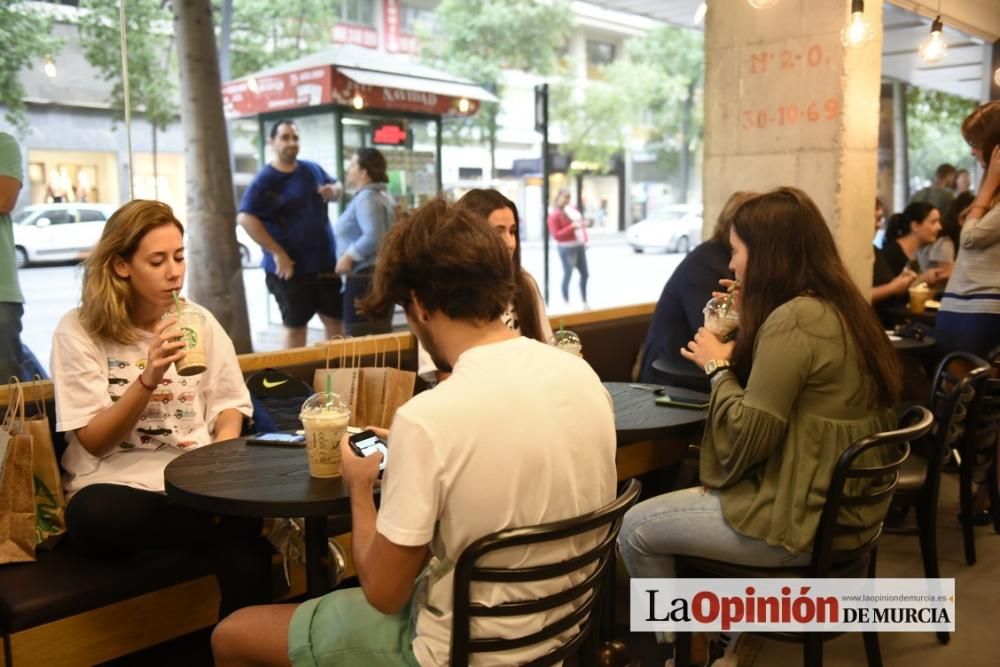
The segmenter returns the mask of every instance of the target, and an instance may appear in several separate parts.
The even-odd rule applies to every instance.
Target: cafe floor
[[[976,528],[977,565],[970,567],[965,564],[960,530],[957,522],[958,492],[956,475],[946,474],[942,482],[938,535],[941,576],[956,578],[957,602],[957,629],[948,646],[939,645],[933,633],[881,633],[880,642],[884,667],[917,667],[942,665],[946,667],[995,667],[1000,664],[997,629],[1000,625],[1000,537],[989,526]],[[209,642],[210,630],[203,630],[109,663],[117,667],[152,667],[183,664],[187,667],[212,666]],[[923,577],[917,537],[888,535],[880,542],[878,574],[885,577]],[[739,647],[739,667],[789,667],[802,664],[801,646],[743,637]],[[824,644],[824,663],[825,667],[859,667],[866,664],[860,635],[849,634]],[[633,667],[659,667],[663,662],[649,634],[630,634],[623,625],[619,635],[630,647]],[[624,590],[617,607],[624,613]]]

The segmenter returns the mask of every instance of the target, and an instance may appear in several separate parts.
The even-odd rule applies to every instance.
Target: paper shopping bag
[[[64,514],[66,504],[59,467],[52,439],[49,419],[44,401],[40,400],[36,402],[36,413],[25,419],[25,428],[31,439],[32,450],[34,495],[36,516],[36,543],[38,549],[49,549],[55,546],[61,536],[66,530]]]
[[[391,367],[385,364],[390,342],[386,340],[386,346],[381,355],[381,364],[377,350],[375,357],[375,366],[361,368],[361,379],[365,421],[358,425],[372,425],[388,429],[396,410],[413,396],[416,376],[414,372],[401,370],[401,345],[398,338],[393,337],[397,348],[396,367]]]
[[[34,493],[32,474],[32,449],[31,436],[24,433],[24,406],[23,391],[19,382],[13,377],[10,389],[10,403],[4,420],[0,428],[0,564],[28,561],[34,560],[36,536]]]
[[[363,393],[361,389],[361,373],[357,352],[356,341],[342,338],[338,341],[331,340],[326,345],[326,363],[324,368],[318,369],[314,372],[313,387],[314,391],[318,393],[327,392],[329,383],[329,390],[338,395],[351,412],[349,425],[354,426],[365,425],[362,420],[365,416]],[[334,347],[339,342],[341,351],[339,367],[331,367],[331,353]],[[351,344],[351,351],[348,357],[347,345]]]

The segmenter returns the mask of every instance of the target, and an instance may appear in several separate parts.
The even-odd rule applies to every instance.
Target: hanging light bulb
[[[58,73],[57,68],[52,59],[51,56],[46,56],[44,61],[43,70],[47,77],[51,78],[55,78]]]
[[[749,5],[755,9],[761,10],[769,8],[777,4],[780,0],[747,0]]]
[[[364,99],[360,93],[356,93],[352,99],[352,105],[354,109],[361,111],[364,107],[365,103]]]
[[[920,44],[919,53],[922,59],[928,63],[937,63],[945,57],[947,50],[947,44],[942,35],[942,31],[943,25],[939,14],[932,23],[930,35]]]
[[[851,16],[847,24],[841,31],[841,40],[843,45],[848,48],[854,48],[862,46],[872,40],[874,35],[871,25],[864,15],[864,0],[852,0],[851,11]]]
[[[693,17],[692,21],[694,25],[700,25],[704,20],[707,10],[707,1],[702,1],[698,6]]]

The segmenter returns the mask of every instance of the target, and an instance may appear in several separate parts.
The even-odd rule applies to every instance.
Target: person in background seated
[[[911,197],[910,203],[918,202],[929,203],[940,211],[946,211],[955,195],[952,190],[956,176],[956,168],[952,165],[946,163],[938,166],[935,172],[935,179],[931,185],[920,190]]]
[[[871,302],[884,326],[892,328],[895,319],[891,311],[892,307],[905,305],[906,301],[907,290],[917,277],[916,273],[909,268],[904,268],[899,274],[894,274],[881,250],[885,244],[887,225],[883,226],[884,216],[884,205],[880,199],[876,198],[875,219],[875,231],[873,269],[873,278],[871,296]]]
[[[971,179],[969,171],[965,169],[961,169],[956,172],[954,183],[954,191],[956,197],[964,193],[969,193],[971,190]]]
[[[616,495],[614,412],[608,393],[586,361],[512,331],[501,318],[516,294],[516,274],[506,246],[483,217],[437,199],[417,209],[410,219],[391,228],[378,255],[371,293],[360,303],[376,317],[401,303],[410,325],[439,368],[453,373],[433,391],[420,393],[399,409],[388,434],[388,454],[378,511],[372,498],[382,454],[362,458],[350,453],[345,438],[342,476],[350,495],[353,533],[352,548],[361,588],[337,591],[298,605],[277,605],[241,610],[216,627],[211,641],[216,665],[398,665],[431,667],[448,664],[452,620],[453,568],[462,551],[474,541],[497,530],[572,518],[600,508]],[[472,602],[489,606],[566,589],[580,580],[570,574],[525,592],[510,584],[476,584]],[[493,563],[498,567],[567,561],[591,545],[558,544],[504,550]],[[546,619],[531,614],[476,623],[472,637],[522,637],[536,632],[541,624],[558,616],[558,610]],[[493,655],[492,664],[524,664],[560,646],[572,636],[571,632],[543,643]]]
[[[881,252],[892,275],[898,276],[907,268],[914,270],[920,268],[920,250],[929,249],[938,241],[941,228],[939,210],[927,203],[916,202],[908,205],[902,213],[893,215],[888,221],[885,239]],[[932,287],[945,281],[950,272],[954,257],[954,250],[950,245],[950,239],[938,247],[935,255],[925,254],[928,267],[920,270],[917,281],[926,283]],[[932,261],[935,265],[929,266]]]
[[[511,330],[544,343],[551,343],[553,335],[538,286],[531,274],[521,267],[521,247],[519,233],[519,217],[515,204],[495,189],[472,189],[455,204],[486,220],[502,239],[513,264],[517,289],[513,300],[501,317]],[[434,383],[446,378],[447,374],[437,368],[424,347],[418,341],[418,375],[427,382]]]
[[[682,352],[711,378],[711,402],[701,450],[700,473],[702,486],[669,493],[642,502],[627,512],[619,538],[623,558],[631,577],[673,578],[676,555],[689,555],[752,566],[804,565],[808,563],[828,484],[839,456],[857,439],[895,427],[894,407],[901,392],[898,360],[872,309],[849,277],[825,220],[811,199],[802,191],[786,187],[752,197],[735,210],[730,233],[731,268],[741,286],[738,299],[739,333],[734,342],[723,342],[704,328],[700,329]],[[855,518],[869,529],[862,539],[871,538],[884,518],[871,507]],[[837,549],[855,548],[864,542],[856,536],[834,543]]]
[[[955,259],[957,263],[957,257],[961,249],[961,229],[971,206],[975,200],[975,194],[969,190],[957,195],[947,211],[942,213],[942,228],[940,236],[949,238],[955,251]]]
[[[729,231],[734,211],[755,193],[735,192],[727,201],[717,221],[712,237],[690,252],[675,269],[665,285],[657,303],[643,347],[639,378],[644,383],[662,382],[652,365],[653,361],[666,357],[682,365],[687,364],[678,352],[704,323],[703,310],[722,280],[733,277],[728,267],[730,260]]]
[[[243,419],[253,411],[231,340],[213,316],[202,307],[187,303],[206,318],[203,334],[208,369],[200,375],[181,377],[173,365],[185,357],[184,342],[175,334],[174,295],[184,287],[185,263],[183,229],[168,205],[155,201],[135,200],[121,207],[107,222],[97,246],[85,263],[81,306],[68,312],[58,323],[53,336],[51,366],[55,391],[57,430],[66,433],[68,444],[64,457],[67,533],[72,546],[96,555],[114,557],[151,549],[186,549],[213,557],[222,597],[220,617],[240,607],[270,601],[271,547],[261,536],[261,520],[216,516],[176,505],[164,495],[164,468],[186,450],[239,436]]]

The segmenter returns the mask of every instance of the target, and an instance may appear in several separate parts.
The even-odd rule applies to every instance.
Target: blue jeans
[[[661,495],[639,503],[626,513],[618,540],[622,557],[631,578],[674,578],[676,574],[674,555],[695,556],[725,562],[757,567],[802,566],[809,564],[811,554],[792,554],[782,547],[771,546],[762,540],[744,536],[732,528],[723,517],[718,493],[699,486]],[[661,633],[658,638],[664,642],[673,642],[673,633]]]
[[[750,566],[796,566],[808,564],[811,554],[792,554],[783,547],[769,545],[762,540],[745,536],[733,529],[723,517],[718,493],[699,486],[661,495],[638,504],[626,513],[619,537],[619,544],[624,562],[631,576],[642,578],[673,578],[675,574],[674,555],[686,555]]]
[[[366,269],[360,272],[348,275],[343,294],[343,311],[344,333],[348,336],[362,336],[374,334],[392,333],[391,313],[387,319],[377,320],[370,320],[359,312],[355,305],[355,300],[366,295],[370,287],[372,276],[372,269]]]
[[[563,266],[563,277],[561,285],[561,291],[564,301],[569,301],[569,283],[574,268],[580,272],[580,289],[583,303],[587,302],[587,294],[586,290],[589,274],[586,255],[586,249],[584,245],[570,246],[559,245],[557,249]]]
[[[20,379],[31,380],[30,375],[26,378],[23,373],[24,358],[20,336],[22,329],[23,304],[19,303],[7,302],[0,302],[0,385],[6,384],[11,376],[16,376]]]

